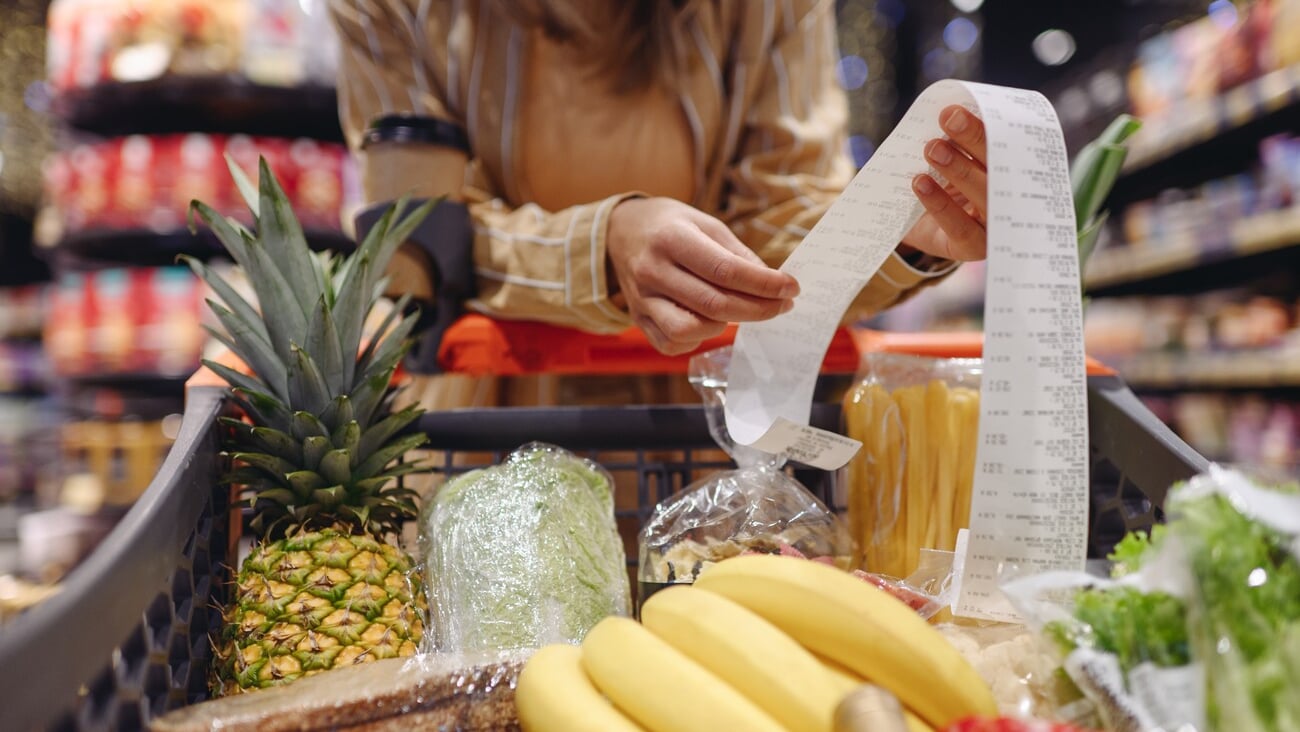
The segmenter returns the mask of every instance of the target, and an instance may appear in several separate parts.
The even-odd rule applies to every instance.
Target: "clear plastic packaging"
[[[1097,706],[1108,729],[1129,732],[1159,728],[1192,732],[1266,732],[1300,729],[1300,494],[1294,486],[1266,487],[1240,472],[1212,465],[1210,471],[1172,490],[1166,502],[1167,523],[1149,534],[1131,534],[1117,546],[1110,578],[1059,572],[1013,579],[1003,588],[1029,622],[1058,647],[1065,671]]]
[[[917,569],[922,549],[954,550],[958,531],[968,525],[978,435],[979,393],[982,364],[980,359],[941,359],[875,351],[865,356],[863,373],[856,387],[845,396],[843,408],[846,435],[864,443],[861,451],[848,466],[846,478],[849,529],[858,547],[854,565],[890,577],[907,577]]]
[[[443,652],[465,652],[533,648],[556,642],[577,643],[602,617],[630,614],[630,592],[624,547],[615,525],[611,477],[602,467],[558,447],[537,443],[522,447],[498,465],[457,476],[440,488],[421,518],[420,542],[424,552],[430,621],[425,638],[425,649]]]
[[[853,544],[844,523],[803,485],[783,471],[784,458],[736,444],[727,432],[723,411],[731,347],[725,347],[696,356],[690,363],[691,381],[705,403],[711,433],[718,445],[736,461],[738,469],[711,474],[658,505],[639,535],[639,603],[668,584],[691,583],[704,568],[716,562],[745,552],[782,553],[828,562],[848,570]]]
[[[456,730],[463,732],[501,732],[519,729],[513,694],[526,657],[522,654],[422,654],[407,659],[393,658],[332,670],[285,685],[247,694],[235,695],[182,708],[153,721],[149,728],[155,732],[205,732],[216,728],[229,732],[304,732],[331,730],[405,731],[415,729]]]

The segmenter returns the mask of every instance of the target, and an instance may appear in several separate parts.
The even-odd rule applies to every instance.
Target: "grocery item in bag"
[[[954,550],[958,530],[968,527],[978,434],[981,364],[979,359],[938,359],[891,353],[869,353],[865,359],[866,372],[858,385],[845,396],[843,410],[846,435],[863,443],[862,449],[849,465],[847,473],[848,523],[857,548],[853,563],[870,571],[894,577],[907,577],[917,569],[922,549]]]
[[[1172,490],[1165,506],[1169,523],[1150,532],[1129,534],[1114,550],[1112,578],[1100,579],[1074,573],[1050,573],[1013,580],[1004,589],[1023,614],[1061,648],[1064,669],[1096,703],[1109,729],[1130,732],[1157,728],[1220,732],[1259,732],[1300,729],[1300,494],[1295,487],[1267,488],[1239,472],[1212,466],[1208,472]]]
[[[149,727],[154,732],[204,732],[218,728],[227,732],[308,732],[316,730],[459,730],[463,732],[492,732],[517,728],[514,689],[525,659],[522,655],[488,654],[456,655],[432,654],[360,663],[252,694],[242,694],[184,707],[154,720]]]
[[[734,459],[740,468],[710,475],[658,505],[639,535],[639,601],[643,601],[654,592],[672,584],[693,582],[700,572],[720,560],[746,553],[788,554],[833,563],[847,569],[852,553],[852,541],[842,521],[800,483],[782,470],[784,458],[734,443],[727,432],[723,413],[730,346],[695,356],[690,363],[691,382],[705,402],[710,431],[718,445]]]
[[[452,479],[438,491],[421,520],[421,540],[425,553],[430,619],[427,645],[444,652],[531,648],[554,642],[577,642],[604,616],[629,614],[630,594],[623,547],[614,522],[611,477],[601,466],[553,446],[535,443],[519,449],[499,465],[471,472]]]

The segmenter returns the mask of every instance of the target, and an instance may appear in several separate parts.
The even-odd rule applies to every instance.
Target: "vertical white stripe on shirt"
[[[572,301],[571,243],[573,238],[578,220],[588,205],[580,205],[569,210],[570,220],[564,240],[564,258],[565,276],[564,281],[565,285],[564,294],[566,308],[580,319],[593,325],[602,325],[595,321],[581,308],[574,308]]]
[[[407,3],[398,2],[393,4],[401,14],[406,24],[408,33],[411,38],[411,46],[412,52],[408,60],[412,69],[413,87],[408,89],[412,107],[411,111],[421,115],[426,109],[425,100],[432,95],[426,73],[426,61],[428,56],[424,33],[417,23],[416,17],[412,14]]]
[[[771,54],[772,67],[777,78],[781,118],[784,125],[796,126],[799,118],[792,109],[791,86],[783,55],[779,47],[775,47]],[[791,162],[797,160],[802,151],[804,145],[802,137],[797,128],[789,130],[792,143],[782,158],[778,167],[779,173],[784,176],[788,174]],[[790,179],[789,184],[792,190],[797,190],[797,183]]]
[[[387,114],[393,110],[393,102],[387,86],[379,72],[378,60],[373,58],[367,58],[360,50],[356,44],[346,42],[342,44],[354,60],[354,67],[360,71],[367,79],[376,97],[383,114]],[[376,117],[381,115],[371,115]]]
[[[745,86],[747,67],[743,62],[737,62],[734,70],[733,87],[726,134],[724,140],[723,149],[727,159],[735,158],[740,125],[744,115],[742,107],[746,96]]]
[[[704,35],[697,18],[692,20],[692,34],[710,76],[719,99],[725,98],[722,83],[722,76],[719,64],[715,54]]]
[[[487,27],[489,3],[483,2],[480,6],[473,57],[471,63],[468,104],[467,126],[472,148],[476,144],[475,138],[478,130],[478,117],[479,95],[484,62],[484,52],[487,45],[488,31]]]
[[[799,115],[801,119],[807,119],[814,111],[813,93],[815,87],[819,87],[827,70],[819,66],[815,56],[816,40],[814,34],[817,18],[813,13],[809,13],[800,22],[801,41],[803,45],[804,65],[803,71],[806,76],[806,82],[800,85],[802,93],[804,106]]]
[[[463,114],[464,106],[460,98],[459,59],[458,54],[460,49],[453,45],[452,40],[455,36],[456,24],[462,21],[463,0],[453,0],[449,17],[450,26],[447,30],[446,59],[447,78],[446,85],[447,102],[449,110],[458,115]],[[432,0],[421,0],[420,16],[422,28],[428,29],[427,16]]]
[[[706,187],[705,164],[705,147],[703,135],[703,127],[693,98],[688,90],[684,89],[680,95],[682,105],[685,112],[692,135],[695,173],[693,198],[697,203],[704,192]]]
[[[502,163],[503,177],[506,187],[515,186],[514,163],[515,124],[516,120],[520,67],[520,52],[523,41],[523,33],[516,24],[511,31],[507,47],[505,100],[502,113],[503,125],[500,144]]]
[[[794,12],[793,0],[783,0],[782,5],[782,10],[784,18],[784,24],[783,35],[790,35],[796,30],[796,20]]]

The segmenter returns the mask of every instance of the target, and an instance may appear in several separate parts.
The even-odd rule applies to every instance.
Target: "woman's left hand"
[[[943,187],[929,174],[918,174],[912,181],[913,191],[927,211],[903,238],[900,250],[905,252],[908,247],[942,259],[961,261],[981,260],[986,257],[987,240],[985,226],[987,211],[987,154],[984,124],[980,119],[961,106],[951,105],[942,110],[939,118],[941,127],[949,139],[933,139],[926,144],[924,153],[927,160],[949,183]]]

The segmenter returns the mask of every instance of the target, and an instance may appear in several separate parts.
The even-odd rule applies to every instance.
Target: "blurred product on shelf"
[[[223,213],[250,223],[246,208],[226,170],[225,155],[229,155],[247,170],[255,170],[259,155],[266,157],[278,176],[304,228],[309,231],[341,232],[340,212],[348,210],[359,197],[350,157],[345,147],[311,140],[197,134],[133,136],[77,145],[56,154],[47,161],[45,176],[46,200],[35,235],[43,246],[53,246],[66,236],[85,233],[137,231],[167,234],[185,229],[189,202],[199,198]]]
[[[0,626],[29,608],[38,604],[56,593],[57,587],[50,585],[29,583],[10,574],[2,574],[0,578]]]
[[[1218,351],[1239,351],[1255,349],[1280,349],[1292,344],[1300,346],[1300,335],[1296,332],[1299,303],[1237,290],[1193,296],[1110,298],[1092,301],[1085,322],[1085,339],[1090,353],[1121,363],[1125,358],[1155,353],[1181,353],[1195,355]]]
[[[88,273],[63,273],[51,293],[50,312],[45,329],[45,343],[54,372],[62,376],[78,376],[115,374],[181,376],[196,369],[207,336],[202,329],[203,301],[208,290],[185,268],[120,268]]]
[[[1198,451],[1208,457],[1223,462],[1258,467],[1292,470],[1300,461],[1300,404],[1290,399],[1280,399],[1260,393],[1238,393],[1210,392],[1146,398],[1149,407],[1172,427]]]
[[[266,86],[333,85],[336,66],[337,45],[330,29],[324,0],[56,0],[51,4],[48,23],[47,75],[57,93],[108,83],[131,83],[167,78],[197,78],[227,76]]]
[[[21,287],[7,288],[0,288],[0,340],[27,338],[36,338],[40,336],[44,319],[46,289],[45,285],[30,285]]]
[[[1300,202],[1300,137],[1277,135],[1261,141],[1259,165],[1256,169],[1226,178],[1213,180],[1191,189],[1166,191],[1153,200],[1136,202],[1125,209],[1122,224],[1123,241],[1133,246],[1197,246],[1203,249],[1230,245],[1233,223],[1248,216],[1288,208]]]
[[[16,503],[40,505],[56,492],[59,468],[57,464],[57,426],[60,415],[54,402],[48,398],[36,398],[5,396],[0,398],[0,505]]]
[[[164,458],[174,439],[175,418],[159,421],[124,420],[120,421],[82,421],[66,423],[61,429],[61,446],[65,473],[69,475],[69,481],[91,478],[99,494],[99,503],[112,506],[129,505],[145,490]]]
[[[45,359],[44,351],[39,342],[27,341],[0,341],[0,394],[35,394],[44,393],[50,385],[50,375]]]
[[[1250,4],[1217,3],[1205,17],[1148,39],[1139,46],[1136,60],[1130,68],[1127,90],[1133,112],[1144,119],[1145,126],[1134,138],[1134,156],[1128,167],[1140,167],[1167,152],[1213,134],[1217,130],[1242,124],[1252,116],[1271,109],[1294,96],[1300,84],[1300,21],[1300,0],[1259,0]]]

